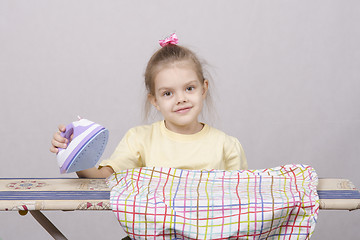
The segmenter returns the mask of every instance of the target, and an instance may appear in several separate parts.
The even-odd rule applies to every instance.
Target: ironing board
[[[99,211],[108,210],[112,210],[109,202],[110,196],[110,190],[107,186],[104,179],[53,178],[55,179],[33,178],[29,179],[13,178],[0,178],[0,211],[18,211],[21,215],[25,215],[29,212],[44,228],[54,239],[68,239],[42,214],[41,210],[51,210],[56,211],[61,210],[65,211],[74,210],[95,210]],[[360,193],[350,181],[346,179],[336,179],[326,178],[324,179],[319,179],[319,183],[317,189],[320,200],[320,209],[325,210],[353,210],[360,209]]]

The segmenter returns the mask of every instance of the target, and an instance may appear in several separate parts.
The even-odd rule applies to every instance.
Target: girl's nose
[[[185,94],[178,94],[177,103],[178,104],[183,103],[188,101]]]

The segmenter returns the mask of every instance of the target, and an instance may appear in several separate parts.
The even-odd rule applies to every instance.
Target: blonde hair
[[[187,48],[182,46],[176,45],[168,44],[155,52],[150,59],[147,65],[145,72],[145,83],[147,94],[150,95],[155,96],[155,79],[158,73],[165,68],[169,67],[169,66],[184,62],[195,71],[196,74],[201,83],[204,84],[205,79],[203,66],[194,52]],[[145,118],[147,119],[149,115],[150,111],[151,104],[146,100],[145,109]],[[208,91],[206,99],[206,105],[209,109],[209,105],[212,105],[211,100],[210,94]]]

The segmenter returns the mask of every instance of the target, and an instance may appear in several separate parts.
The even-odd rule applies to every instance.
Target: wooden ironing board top
[[[112,210],[109,202],[110,194],[110,190],[107,186],[104,179],[89,179],[67,178],[58,178],[54,179],[48,178],[31,179],[11,178],[2,178],[0,181],[0,211],[17,211],[40,210]],[[350,181],[346,179],[333,179],[327,178],[325,179],[319,179],[319,184],[317,188],[320,200],[320,209],[351,210],[360,209],[360,193]]]

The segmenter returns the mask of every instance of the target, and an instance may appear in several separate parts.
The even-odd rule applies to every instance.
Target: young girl
[[[147,100],[161,113],[164,119],[151,125],[140,126],[130,129],[123,138],[110,158],[102,161],[99,168],[93,168],[77,172],[79,177],[94,178],[105,178],[116,172],[126,169],[144,167],[168,167],[184,169],[213,169],[232,170],[247,169],[247,161],[242,147],[238,140],[198,120],[199,116],[202,111],[204,101],[207,97],[209,82],[205,79],[202,66],[197,57],[192,51],[184,47],[177,45],[178,41],[174,33],[171,37],[160,41],[161,48],[149,59],[145,74],[145,83],[148,94]],[[54,134],[50,151],[57,154],[59,147],[66,148],[68,143],[66,139],[60,136],[60,132],[65,132],[65,126],[60,124],[58,132]]]

